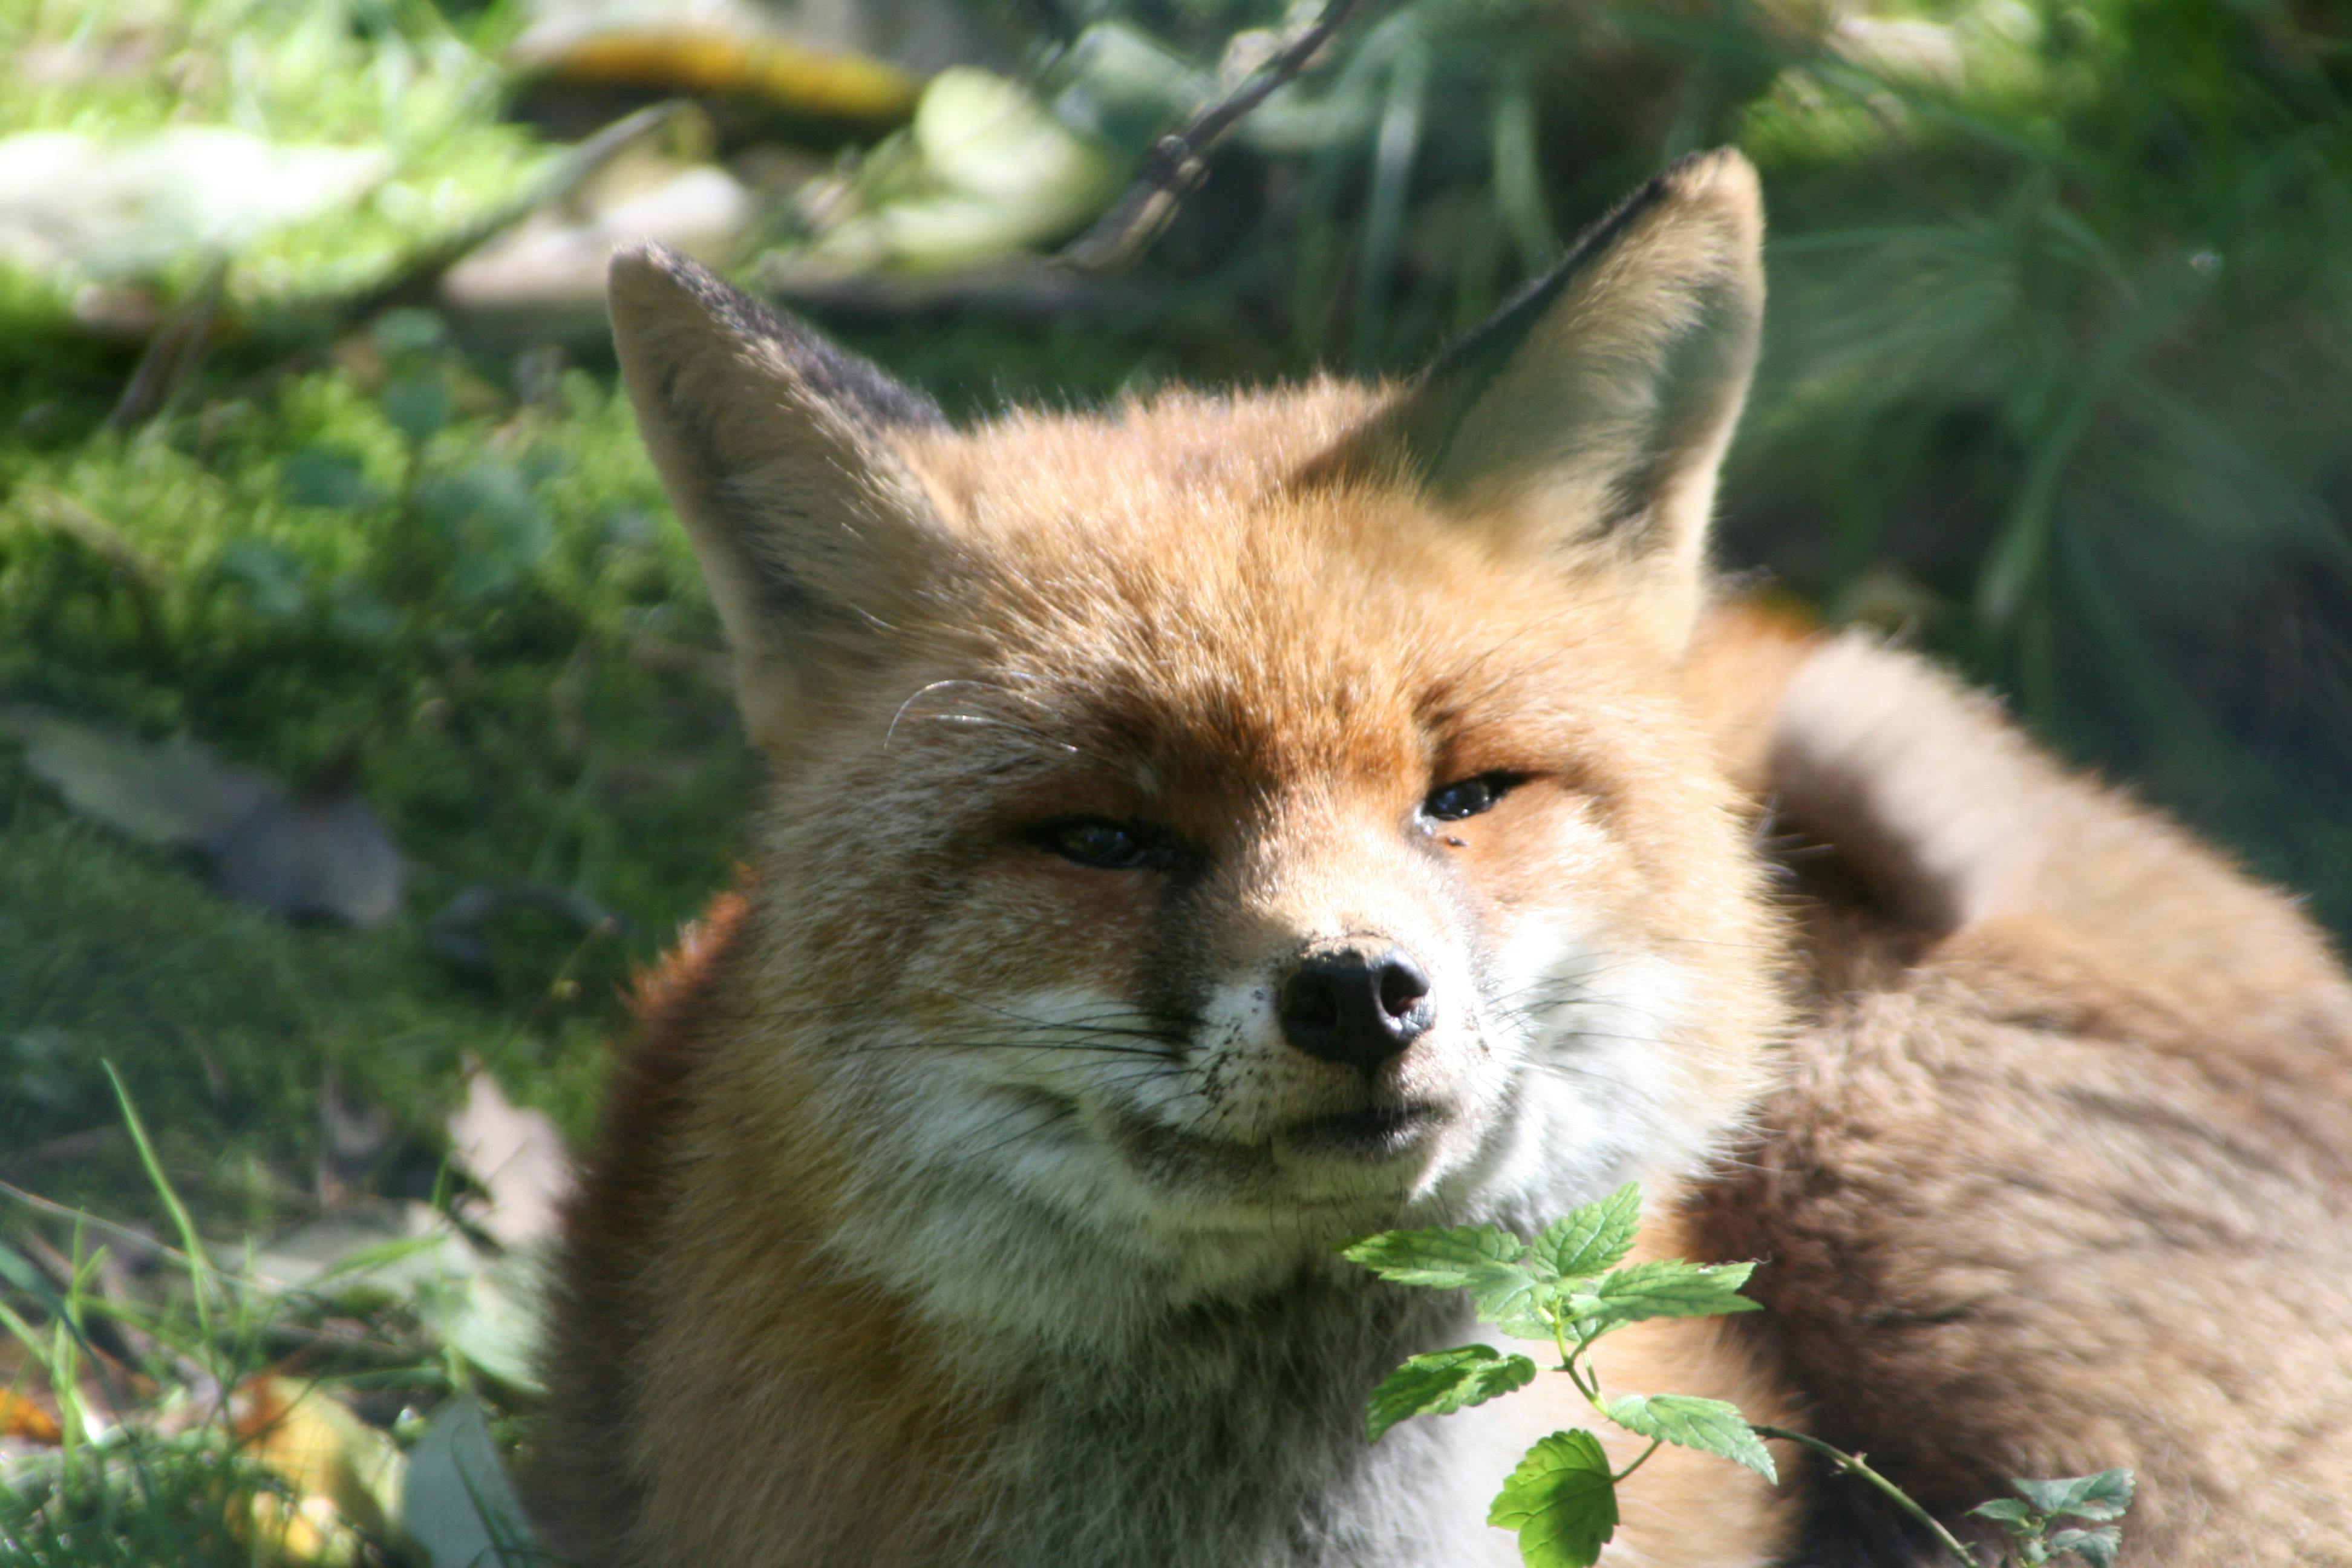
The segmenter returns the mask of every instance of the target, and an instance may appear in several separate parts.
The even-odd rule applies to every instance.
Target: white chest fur
[[[1082,1568],[1501,1568],[1518,1560],[1513,1537],[1485,1523],[1489,1500],[1526,1440],[1485,1412],[1405,1424],[1369,1448],[1363,1438],[1364,1405],[1378,1379],[1409,1353],[1475,1337],[1450,1300],[1318,1282],[1254,1306],[1199,1310],[1171,1321],[1164,1336],[1131,1360],[1077,1358],[1059,1363],[1031,1390],[1015,1436],[993,1464],[1003,1504],[989,1520],[976,1561],[1022,1567],[1048,1563]]]

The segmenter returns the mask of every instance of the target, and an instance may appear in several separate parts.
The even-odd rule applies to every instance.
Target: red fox
[[[743,719],[772,770],[746,874],[645,989],[645,1028],[566,1223],[537,1505],[557,1551],[591,1565],[1067,1564],[1103,1568],[1427,1568],[1517,1562],[1486,1502],[1528,1442],[1577,1415],[1537,1388],[1366,1443],[1365,1397],[1401,1359],[1471,1337],[1459,1302],[1381,1284],[1336,1256],[1347,1239],[1393,1226],[1492,1222],[1524,1230],[1638,1177],[1654,1254],[1763,1257],[1764,1331],[1657,1322],[1609,1342],[1612,1388],[1708,1394],[1872,1448],[1948,1510],[2023,1475],[2138,1465],[2147,1484],[2130,1552],[2145,1563],[2352,1560],[2352,1445],[2342,1221],[2352,1134],[2352,993],[2301,917],[2148,817],[2059,773],[1975,700],[1897,652],[1792,635],[1711,597],[1706,524],[1755,359],[1763,295],[1758,180],[1733,153],[1680,163],[1601,223],[1555,273],[1409,384],[1152,396],[1099,414],[1016,414],[959,432],[922,396],[658,248],[616,258],[611,303],[625,379],[732,645]],[[1628,1480],[1612,1563],[1726,1566],[1907,1547],[1801,1470],[1782,1492],[1718,1458],[1667,1448]],[[1793,886],[1760,828],[1771,801],[1842,869]]]

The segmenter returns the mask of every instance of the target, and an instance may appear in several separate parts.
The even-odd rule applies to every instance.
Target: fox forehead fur
[[[1371,1285],[1334,1255],[1346,1237],[1396,1225],[1540,1222],[1633,1177],[1671,1181],[1719,1145],[1757,1094],[1782,1019],[1748,824],[1683,690],[1716,471],[1746,392],[1761,300],[1757,183],[1735,153],[1683,163],[1624,206],[1551,279],[1411,385],[1154,396],[1096,415],[1017,415],[957,432],[922,398],[659,250],[623,254],[614,267],[614,333],[643,429],[700,558],[736,658],[742,711],[773,777],[752,836],[753,889],[709,964],[682,981],[578,1208],[559,1354],[625,1356],[610,1392],[559,1399],[559,1438],[606,1455],[555,1464],[564,1545],[607,1562],[895,1562],[921,1550],[965,1562],[1382,1566],[1514,1559],[1483,1508],[1530,1417],[1463,1419],[1365,1448],[1361,1400],[1394,1362],[1458,1332],[1458,1307]],[[1328,954],[1409,984],[1410,1045],[1367,1053],[1307,1048],[1285,984]],[[1776,1531],[1760,1500],[1654,1560],[1760,1563]],[[1665,1458],[1627,1517],[1671,1510],[1679,1458]]]

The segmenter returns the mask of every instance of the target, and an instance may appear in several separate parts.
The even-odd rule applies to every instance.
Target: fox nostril
[[[1329,975],[1320,969],[1304,966],[1294,972],[1283,986],[1278,1007],[1284,1029],[1295,1038],[1303,1034],[1326,1034],[1337,1028],[1341,1021],[1341,1008],[1338,991]]]
[[[1410,956],[1401,950],[1393,950],[1380,962],[1378,997],[1381,1009],[1391,1018],[1402,1023],[1429,995],[1431,986],[1428,978]]]
[[[1355,948],[1317,952],[1300,960],[1282,984],[1277,1001],[1277,1016],[1286,1040],[1306,1054],[1370,1071],[1405,1050],[1433,1021],[1428,1001],[1432,984],[1420,966],[1399,948],[1377,956]]]

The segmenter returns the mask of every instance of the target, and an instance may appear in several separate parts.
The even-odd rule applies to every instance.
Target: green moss
[[[259,402],[215,401],[142,438],[1,452],[0,694],[153,735],[185,731],[294,787],[353,788],[382,816],[411,865],[406,908],[381,932],[296,929],[213,898],[194,864],[139,851],[66,819],[47,791],[0,754],[8,813],[0,844],[0,1021],[30,1075],[0,1093],[0,1146],[24,1147],[112,1120],[98,1061],[115,1059],[208,1199],[248,1217],[286,1207],[308,1183],[323,1072],[395,1113],[421,1150],[454,1092],[462,1052],[500,1064],[513,1089],[586,1131],[626,974],[725,881],[753,769],[736,731],[713,621],[619,397],[586,375],[568,376],[551,406],[522,406],[487,389],[462,356],[434,349],[399,357],[372,388],[340,368],[285,378]],[[558,891],[617,918],[618,935],[510,902],[465,931],[477,951],[461,963],[434,942],[432,918],[464,889],[522,885]],[[446,386],[452,406],[481,408],[436,430],[398,428],[385,410],[403,378]],[[136,1173],[121,1159],[76,1168],[70,1179],[135,1202]]]

